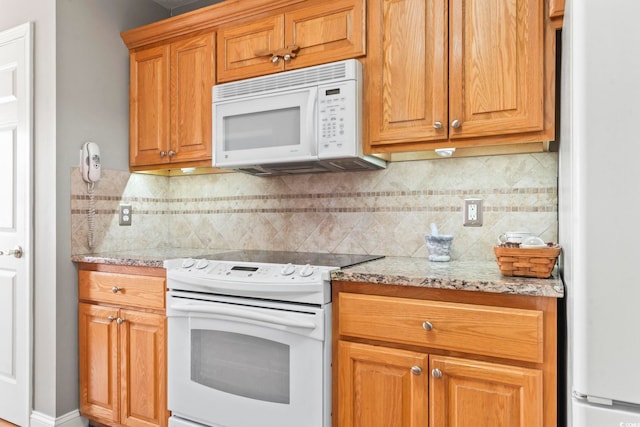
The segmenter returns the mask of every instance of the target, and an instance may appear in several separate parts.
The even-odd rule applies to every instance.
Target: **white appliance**
[[[236,251],[216,254],[200,259],[179,259],[164,261],[167,273],[168,361],[168,407],[172,412],[169,427],[196,427],[202,425],[218,427],[331,427],[331,302],[330,271],[340,267],[374,259],[379,256],[250,251]]]
[[[567,382],[566,393],[568,425],[576,427],[640,427],[640,341],[637,336],[640,323],[640,286],[637,269],[640,232],[635,220],[640,209],[640,180],[638,126],[640,122],[640,24],[640,2],[636,0],[568,0],[562,37],[561,130],[559,161],[559,238],[563,247],[562,272],[566,288],[567,318]]]
[[[386,167],[386,162],[380,158],[363,155],[361,130],[362,122],[362,66],[357,60],[353,59],[213,86],[213,166],[261,176],[338,171],[356,171],[380,169]]]

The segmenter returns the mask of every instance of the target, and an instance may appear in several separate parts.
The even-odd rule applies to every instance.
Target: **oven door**
[[[317,86],[259,97],[249,97],[241,99],[214,103],[213,108],[214,137],[213,144],[215,148],[213,163],[213,167],[237,167],[253,165],[317,160],[316,125],[316,110]]]
[[[322,308],[221,297],[202,296],[210,300],[190,300],[176,296],[177,292],[169,292],[167,309],[168,319],[168,405],[174,416],[213,426],[236,427],[258,426],[271,427],[330,427],[330,339],[325,339],[325,333],[330,333],[330,304]]]

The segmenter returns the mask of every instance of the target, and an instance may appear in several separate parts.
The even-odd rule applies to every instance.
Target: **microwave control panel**
[[[356,80],[347,81],[318,87],[318,96],[319,122],[318,126],[319,138],[318,154],[320,158],[327,157],[334,157],[342,155],[349,156],[358,154],[354,151],[359,148],[359,140],[357,144],[352,143],[357,138],[356,131],[359,125],[357,113],[359,108],[358,102],[359,96]]]

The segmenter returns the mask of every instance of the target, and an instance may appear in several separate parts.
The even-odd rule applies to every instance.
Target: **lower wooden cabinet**
[[[166,318],[163,310],[157,309],[158,301],[156,297],[146,298],[166,289],[164,277],[129,274],[137,270],[127,267],[127,274],[99,271],[87,271],[81,266],[79,274],[79,303],[78,307],[79,343],[80,409],[82,415],[98,423],[113,426],[150,427],[166,427],[168,418],[166,395]],[[150,271],[159,274],[165,270],[156,269]],[[142,271],[148,274],[149,268]]]
[[[334,344],[333,375],[333,427],[518,427],[550,427],[556,425],[557,374],[556,335],[556,300],[552,298],[532,297],[416,288],[405,290],[401,287],[344,282],[333,283]]]
[[[366,426],[371,427],[405,427],[438,426],[463,427],[472,420],[474,426],[487,427],[542,426],[542,370],[443,356],[432,356],[422,353],[380,346],[340,341],[338,347],[339,384],[338,391],[340,398],[339,415],[339,426],[346,427]]]

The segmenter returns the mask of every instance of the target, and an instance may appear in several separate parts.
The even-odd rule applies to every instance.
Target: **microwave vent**
[[[214,102],[249,96],[252,96],[301,87],[299,88],[334,82],[355,79],[360,67],[358,60],[352,59],[296,70],[260,77],[242,80],[214,86],[213,91]]]

